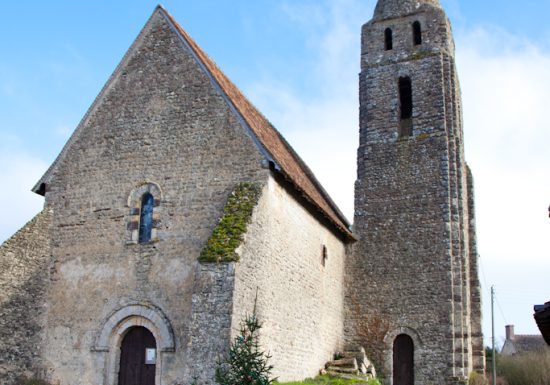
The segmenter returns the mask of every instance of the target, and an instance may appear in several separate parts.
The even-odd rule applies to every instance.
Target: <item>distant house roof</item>
[[[263,148],[270,156],[275,170],[283,175],[298,191],[302,196],[316,208],[318,212],[334,226],[348,239],[355,239],[350,229],[350,224],[315,177],[313,173],[297,154],[290,145],[274,127],[252,104],[226,76],[186,32],[162,6],[158,6],[155,12],[159,12],[177,31],[185,42],[189,46],[200,63],[214,80],[238,113],[239,113]],[[45,188],[57,160],[54,163],[32,190],[41,195],[45,195]]]
[[[547,346],[544,340],[541,335],[516,335],[514,332],[514,325],[506,325],[506,339],[504,344],[501,350],[501,354],[506,355],[511,355],[520,354],[545,350]]]
[[[549,346],[550,344],[550,302],[545,303],[547,304],[541,305],[536,305],[534,308],[535,313],[534,316],[536,322],[541,332],[544,339]]]

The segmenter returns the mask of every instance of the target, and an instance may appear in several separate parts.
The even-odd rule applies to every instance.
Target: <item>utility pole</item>
[[[495,293],[494,286],[495,285],[491,286],[491,309],[492,331],[492,385],[496,385],[496,359],[495,336],[495,330],[494,311]]]

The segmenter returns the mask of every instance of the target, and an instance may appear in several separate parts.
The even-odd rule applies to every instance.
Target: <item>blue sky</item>
[[[550,74],[550,28],[546,17],[550,12],[550,0],[499,1],[495,0],[441,0],[453,25],[457,47],[457,63],[462,86],[465,113],[466,156],[475,174],[479,246],[482,259],[485,308],[484,331],[489,334],[488,286],[495,284],[498,293],[497,328],[499,339],[504,336],[504,323],[515,323],[517,333],[537,333],[531,310],[533,304],[550,300],[550,255],[548,244],[550,225],[546,212],[550,199],[549,157],[550,129],[546,115]],[[374,0],[232,0],[180,1],[164,1],[166,8],[287,138],[310,166],[348,217],[352,217],[353,191],[357,137],[357,82],[360,26],[372,16]],[[20,1],[3,4],[0,19],[0,160],[0,176],[5,184],[0,195],[0,241],[5,240],[42,208],[42,198],[28,192],[58,153],[156,6],[154,1],[135,0],[131,1]]]

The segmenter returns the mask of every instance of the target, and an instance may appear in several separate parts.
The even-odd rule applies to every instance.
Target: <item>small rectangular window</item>
[[[389,28],[388,27],[385,31],[385,50],[392,50],[393,48],[393,33],[391,29]]]
[[[413,39],[414,45],[421,45],[422,43],[422,35],[421,26],[420,22],[416,21],[413,24]]]
[[[410,77],[403,77],[399,79],[398,89],[399,88],[400,115],[400,119],[399,136],[401,137],[412,136],[412,116],[413,108],[412,89],[412,85]]]
[[[410,78],[406,77],[399,79],[399,88],[400,110],[401,119],[410,119],[412,116],[412,111],[413,107],[412,100],[412,86]]]

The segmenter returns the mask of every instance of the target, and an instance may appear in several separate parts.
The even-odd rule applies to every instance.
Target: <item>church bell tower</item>
[[[484,353],[481,329],[481,304],[477,265],[472,178],[464,159],[461,100],[454,56],[454,43],[450,24],[438,0],[378,0],[373,19],[362,27],[360,90],[360,143],[357,156],[358,171],[355,192],[354,232],[359,239],[347,266],[350,283],[347,295],[348,309],[346,330],[350,341],[363,345],[392,385],[460,384],[474,371],[484,372]]]

